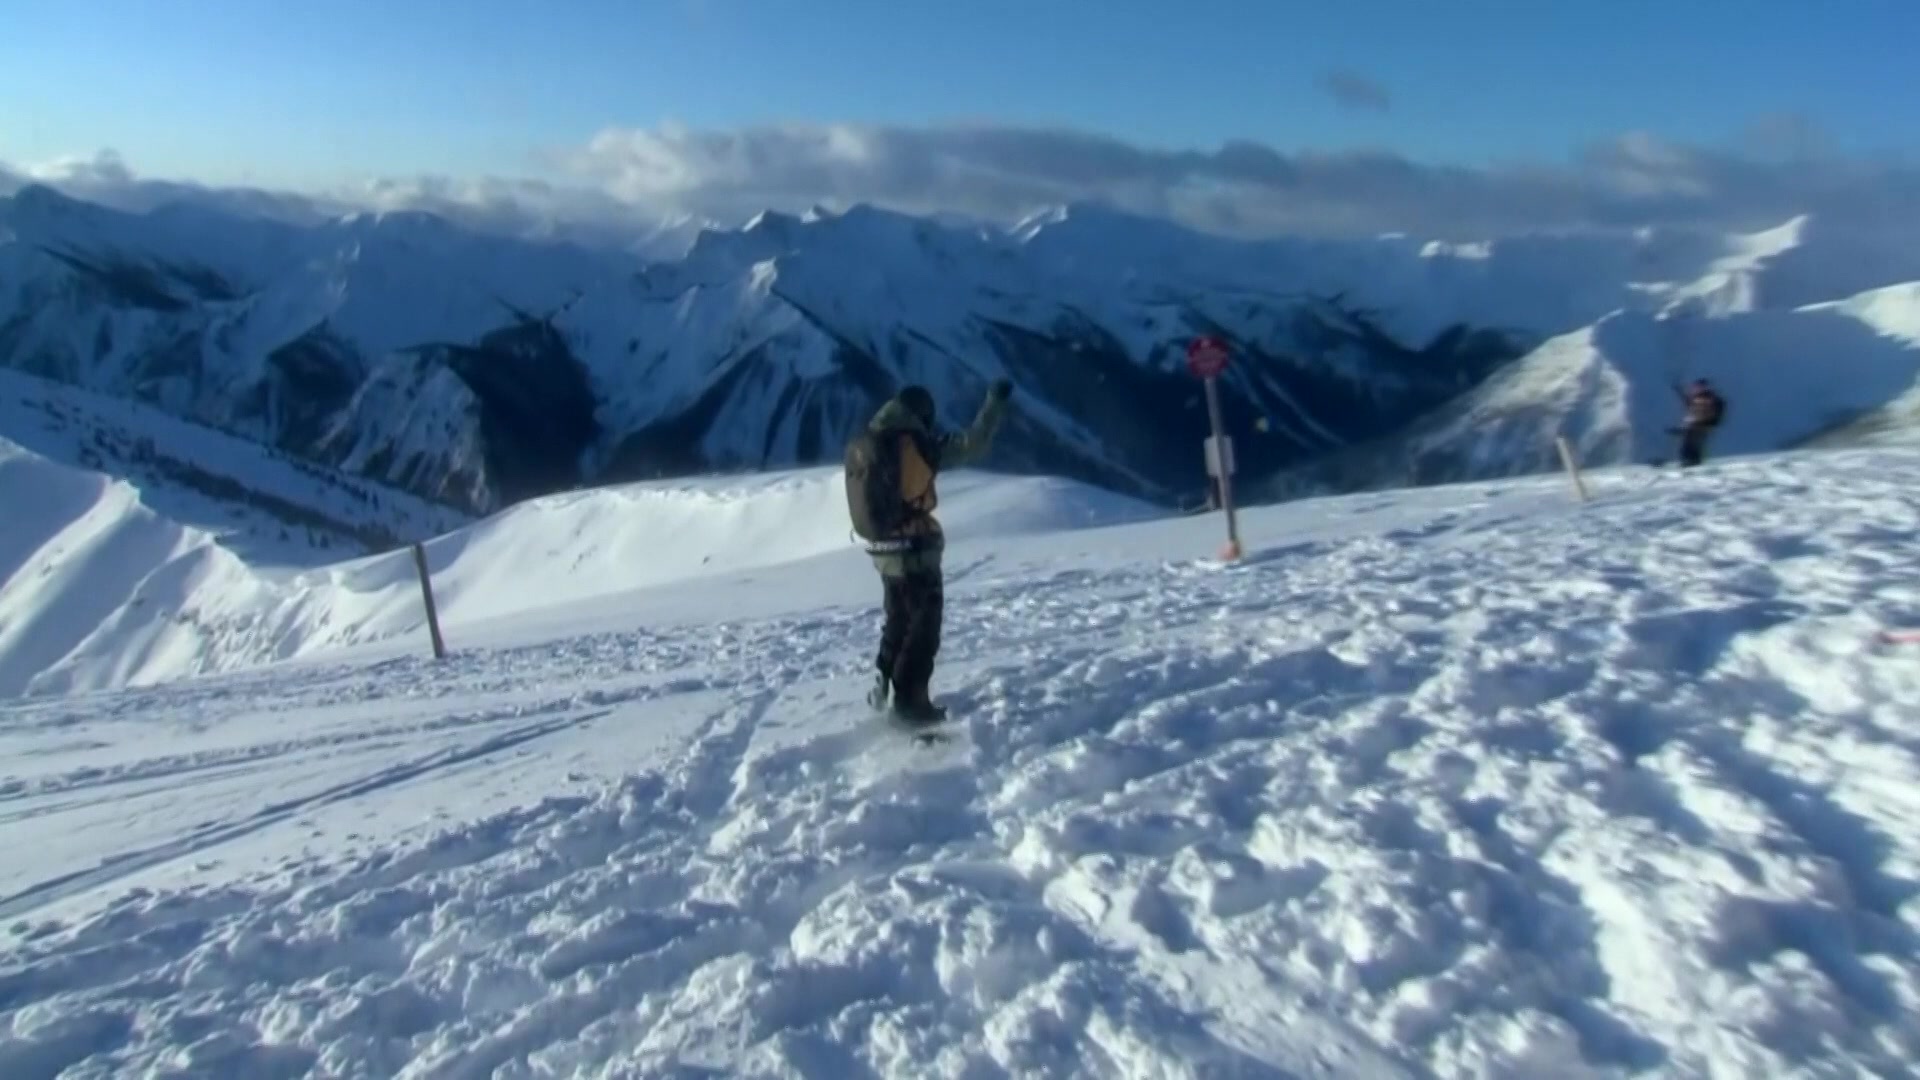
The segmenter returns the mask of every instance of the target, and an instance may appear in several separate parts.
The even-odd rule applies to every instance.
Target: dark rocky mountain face
[[[978,334],[989,364],[1007,372],[1017,386],[1016,406],[991,459],[996,469],[1062,475],[1166,503],[1193,501],[1205,490],[1202,443],[1210,431],[1202,384],[1184,369],[1185,336],[1165,340],[1146,358],[1135,357],[1113,333],[1085,317],[1069,316],[1042,331],[982,317]],[[1296,311],[1297,341],[1239,341],[1233,366],[1220,382],[1222,409],[1240,473],[1259,477],[1386,434],[1475,384],[1525,350],[1525,343],[1507,334],[1455,328],[1427,342],[1402,344],[1338,307],[1311,307]],[[748,469],[837,462],[846,439],[906,380],[890,357],[842,338],[832,343],[833,371],[813,378],[795,378],[785,357],[764,346],[721,361],[726,373],[686,408],[623,436],[601,480],[664,477],[716,469]],[[948,377],[938,398],[944,425],[967,424],[991,381],[968,370]],[[1351,361],[1350,373],[1333,370],[1319,361],[1330,351]],[[887,326],[884,339],[912,339],[913,326]],[[1193,332],[1218,329],[1194,317]]]
[[[474,345],[433,345],[420,350],[430,363],[442,364],[478,401],[478,435],[484,454],[483,465],[503,504],[582,484],[581,457],[599,438],[595,399],[583,369],[560,333],[548,322],[526,321],[489,333]]]

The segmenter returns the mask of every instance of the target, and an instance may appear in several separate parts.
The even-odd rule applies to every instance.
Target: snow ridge
[[[1708,377],[1728,402],[1728,413],[1707,447],[1710,457],[1761,454],[1806,445],[1841,446],[1914,439],[1912,402],[1920,392],[1920,281],[1792,308],[1746,308],[1705,315],[1686,305],[1658,313],[1619,311],[1576,331],[1554,337],[1473,389],[1394,435],[1283,474],[1259,489],[1276,496],[1414,483],[1437,483],[1557,469],[1556,438],[1565,437],[1588,467],[1670,460],[1683,407],[1679,387],[1696,377]]]
[[[13,867],[0,907],[15,935],[0,981],[0,1073],[194,1071],[508,1077],[599,1074],[1537,1076],[1898,1074],[1920,1057],[1920,739],[1920,682],[1908,654],[1871,643],[1879,626],[1920,624],[1914,452],[1845,453],[1745,460],[1679,478],[1629,469],[1598,473],[1584,508],[1548,479],[1266,508],[1245,516],[1250,557],[1229,568],[1193,558],[1217,538],[1217,520],[1176,520],[956,549],[952,631],[940,680],[961,718],[957,744],[921,752],[867,728],[857,706],[873,629],[870,602],[755,618],[710,599],[701,617],[470,648],[447,661],[301,667],[100,698],[0,706],[0,732],[25,744],[191,716],[172,761],[69,748],[13,781],[6,800],[43,817],[0,819],[0,830],[67,827],[114,784],[126,810],[171,797],[180,770],[243,760],[275,778],[264,792],[217,773],[175,827],[153,818],[112,836],[114,858]],[[530,803],[436,827],[433,819],[511,790]],[[288,718],[289,743],[245,736],[261,715]],[[797,588],[821,569],[759,575],[759,591]]]
[[[16,371],[0,369],[0,435],[38,456],[72,468],[101,471],[130,483],[157,513],[206,533],[256,567],[307,566],[340,560],[341,556],[387,550],[409,539],[445,532],[471,520],[459,511],[371,481],[273,451],[256,443],[181,420],[150,406],[99,394]]]
[[[417,570],[406,545],[335,563],[278,569],[250,566],[205,529],[182,524],[155,510],[153,503],[182,501],[163,485],[138,489],[94,471],[64,467],[0,439],[0,463],[9,505],[24,507],[0,552],[0,568],[18,567],[0,580],[0,696],[74,692],[146,685],[366,647],[409,652],[425,633]],[[497,621],[521,624],[570,605],[602,603],[624,615],[657,602],[632,595],[806,561],[864,568],[865,558],[845,522],[844,491],[837,468],[794,473],[627,485],[529,500],[491,518],[423,540],[443,629],[457,639]],[[943,480],[943,518],[975,537],[1010,537],[1111,525],[1160,515],[1149,505],[1068,482],[961,472]]]

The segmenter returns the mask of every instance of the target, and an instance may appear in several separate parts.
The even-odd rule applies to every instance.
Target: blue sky
[[[1564,164],[1583,148],[1632,130],[1686,146],[1731,147],[1756,125],[1794,121],[1846,154],[1913,156],[1920,147],[1919,3],[1908,0],[1693,0],[1315,0],[818,0],[0,0],[0,161],[20,165],[113,148],[140,175],[316,190],[370,176],[555,176],[554,161],[605,131],[651,132],[673,123],[701,133],[809,123],[916,129],[955,122],[1093,132],[1148,151],[1211,151],[1230,139],[1250,140],[1286,153],[1382,149],[1426,165]],[[1384,96],[1384,108],[1343,102],[1325,88],[1330,74]],[[661,151],[650,143],[641,166],[657,170]]]
[[[1701,2],[1485,0],[1471,2],[1222,0],[831,0],[315,0],[0,0],[0,156],[19,162],[114,147],[144,172],[233,180],[249,174],[280,182],[329,182],[343,173],[524,173],[537,169],[536,148],[580,144],[602,127],[649,127],[671,119],[699,129],[802,120],[911,124],[966,119],[1089,129],[1160,147],[1208,147],[1237,136],[1291,149],[1373,146],[1436,162],[1563,158],[1579,144],[1636,128],[1683,141],[1724,142],[1761,117],[1792,112],[1813,120],[1844,147],[1911,150],[1920,145],[1919,68],[1920,4],[1891,0]],[[1336,69],[1376,81],[1391,97],[1386,111],[1343,108],[1317,82]]]

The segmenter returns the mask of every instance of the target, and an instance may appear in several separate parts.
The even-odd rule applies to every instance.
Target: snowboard
[[[915,746],[937,746],[952,742],[952,731],[946,730],[952,722],[951,717],[937,721],[915,721],[901,718],[889,709],[884,712],[883,721],[888,727],[908,737]]]

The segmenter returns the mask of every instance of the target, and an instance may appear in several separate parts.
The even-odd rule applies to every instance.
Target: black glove
[[[990,396],[997,401],[1005,401],[1009,399],[1013,391],[1013,383],[1004,377],[996,380],[990,385]]]

